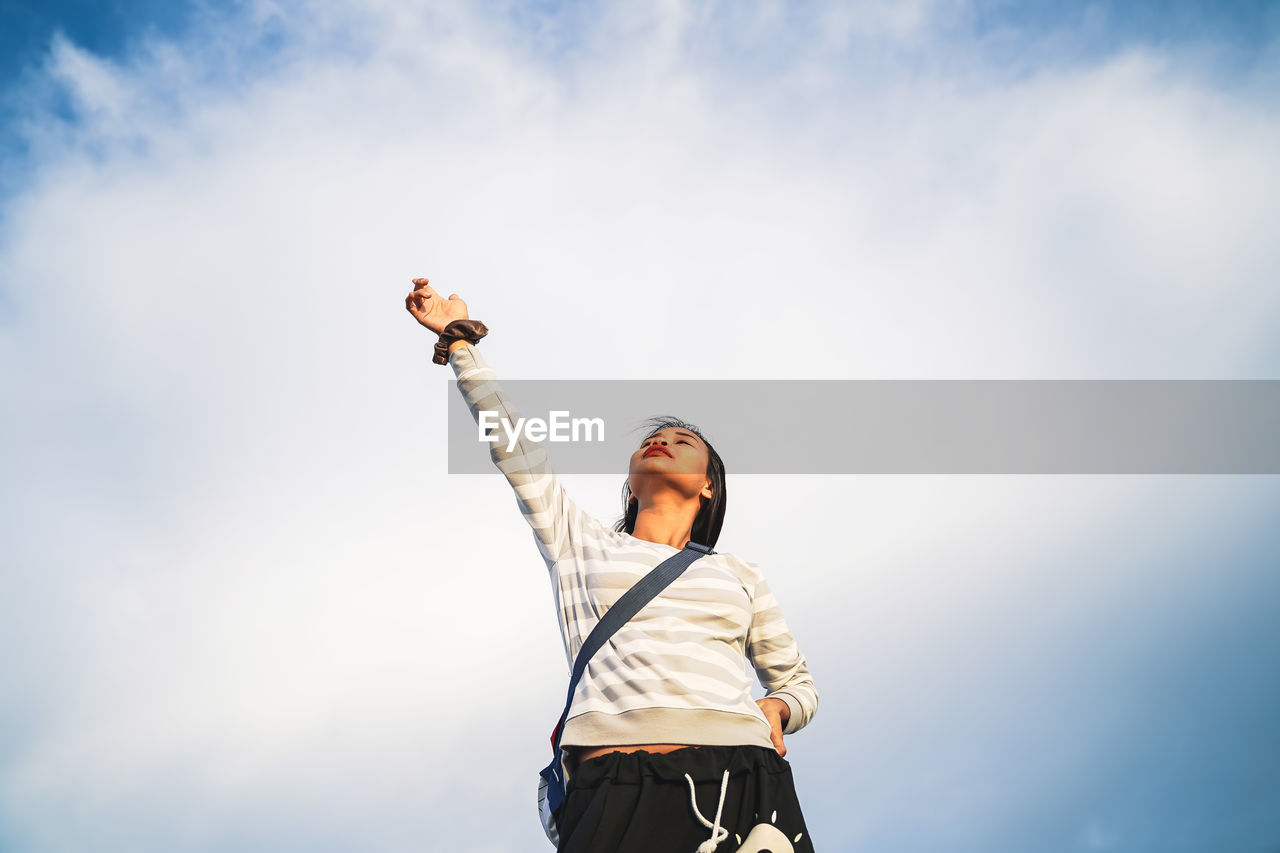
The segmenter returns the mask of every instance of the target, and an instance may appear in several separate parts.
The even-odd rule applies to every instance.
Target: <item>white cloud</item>
[[[888,41],[929,47],[939,3],[815,10],[821,28],[775,5],[659,3],[544,17],[541,40],[459,5],[258,4],[179,45],[150,42],[132,59],[109,62],[59,40],[48,73],[75,96],[81,119],[73,126],[35,119],[40,156],[28,190],[8,202],[3,262],[4,656],[0,813],[24,848],[277,849],[324,841],[359,849],[417,850],[430,833],[453,832],[448,850],[523,849],[538,843],[531,776],[540,761],[564,674],[542,567],[503,482],[445,478],[444,371],[430,364],[428,336],[399,307],[410,277],[428,274],[446,292],[458,290],[495,330],[483,346],[506,377],[788,377],[782,347],[816,357],[805,378],[1194,378],[1268,376],[1277,254],[1266,232],[1280,200],[1274,112],[1198,80],[1173,57],[1141,52],[1011,80],[979,63],[948,77],[930,67],[862,66],[842,48]],[[1075,683],[1092,683],[1064,662],[1088,614],[1122,600],[1128,584],[1160,583],[1163,560],[1263,528],[1275,494],[1263,484],[1002,478],[736,481],[727,539],[771,576],[820,676],[826,706],[795,751],[817,825],[834,844],[919,819],[920,767],[947,814],[979,837],[1010,789],[1008,777],[966,790],[977,752],[945,739],[947,708],[967,713],[960,730],[988,732],[1040,652]],[[575,480],[574,495],[599,516],[613,518],[619,483]],[[866,754],[886,787],[822,764],[818,755]],[[770,43],[830,37],[816,53],[761,59]],[[850,827],[826,806],[851,791],[869,805]],[[1218,578],[1224,597],[1257,582],[1245,566]],[[1004,626],[1027,631],[1026,651],[1002,657]],[[1034,603],[1060,595],[1058,610],[1021,622]],[[1050,569],[1085,566],[1064,591]],[[283,48],[264,53],[263,32],[280,32]]]

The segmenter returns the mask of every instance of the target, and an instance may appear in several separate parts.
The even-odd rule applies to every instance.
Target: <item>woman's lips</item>
[[[662,454],[673,458],[671,453],[667,449],[661,446],[655,445],[649,448],[642,456],[647,458],[652,455]]]

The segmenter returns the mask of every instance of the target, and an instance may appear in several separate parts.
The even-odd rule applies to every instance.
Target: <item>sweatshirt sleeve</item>
[[[765,698],[777,698],[785,701],[790,710],[790,717],[783,734],[793,734],[808,724],[816,712],[818,695],[805,658],[800,652],[784,618],[779,605],[762,575],[754,564],[748,564],[756,571],[752,599],[753,613],[747,639],[747,654],[761,683],[768,692]]]
[[[571,501],[551,467],[544,446],[523,436],[509,450],[510,438],[506,423],[516,423],[519,414],[476,347],[467,343],[450,354],[449,361],[455,372],[459,388],[478,426],[481,411],[497,412],[496,441],[489,444],[492,461],[513,488],[520,511],[533,530],[540,549],[547,560],[556,561],[569,552],[572,531],[580,531],[586,526],[601,526],[599,522]]]

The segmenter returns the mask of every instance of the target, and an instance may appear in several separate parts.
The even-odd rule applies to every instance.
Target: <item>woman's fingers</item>
[[[429,288],[424,285],[406,295],[406,309],[421,323],[426,324],[426,319],[430,312],[430,299],[432,295]],[[415,279],[414,282],[424,281]]]
[[[416,316],[424,310],[425,297],[418,291],[414,291],[406,296],[406,306],[410,312]]]
[[[427,284],[428,280],[424,278],[417,278],[410,280],[417,286],[406,298],[406,305],[418,304],[424,306],[429,299],[436,295],[435,291]]]
[[[780,756],[785,756],[786,749],[783,739],[783,732],[785,724],[778,706],[782,704],[781,700],[768,698],[759,700],[757,702],[771,728],[771,741]]]
[[[771,728],[771,740],[775,748],[781,757],[786,755],[786,749],[783,738],[783,727],[780,714],[770,710],[767,715]]]
[[[452,320],[468,318],[466,303],[457,293],[451,294],[446,301],[439,293],[430,287],[426,278],[414,278],[410,280],[416,288],[406,297],[406,308],[420,324],[439,334]]]

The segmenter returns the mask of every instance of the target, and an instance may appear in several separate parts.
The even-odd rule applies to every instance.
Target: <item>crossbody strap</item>
[[[695,561],[705,555],[716,553],[710,547],[690,541],[683,550],[663,561],[618,599],[595,626],[583,644],[575,660],[564,710],[552,736],[552,748],[558,749],[563,726],[567,718],[576,688],[591,658],[611,637],[620,628],[681,574]]]

